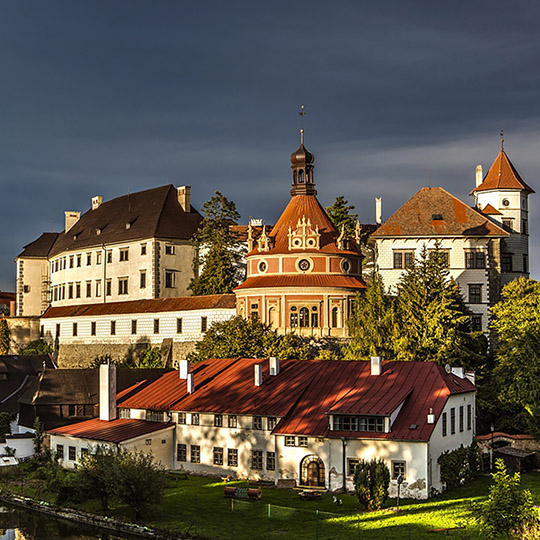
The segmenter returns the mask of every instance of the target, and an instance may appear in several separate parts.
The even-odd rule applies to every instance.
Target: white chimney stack
[[[190,372],[190,365],[189,360],[184,359],[179,361],[179,378],[185,380],[187,379]]]
[[[99,370],[99,406],[100,420],[109,421],[116,419],[116,366],[113,364],[101,364]]]
[[[460,367],[452,367],[451,370],[452,374],[453,374],[462,379],[466,378],[465,377],[465,373],[464,368]]]
[[[102,196],[96,196],[92,198],[92,210],[94,210],[98,208],[102,203]]]
[[[468,379],[473,385],[477,384],[475,382],[475,372],[465,372],[465,378]]]
[[[178,186],[177,189],[177,196],[179,204],[180,204],[185,212],[190,213],[191,205],[190,200],[190,196],[191,186]]]
[[[476,187],[480,186],[482,184],[483,180],[483,169],[481,164],[478,164],[476,168]]]
[[[187,376],[187,390],[188,394],[192,394],[195,390],[195,386],[194,375],[193,373],[188,373]]]
[[[254,382],[255,386],[261,386],[263,383],[263,381],[262,364],[256,364],[254,367]]]
[[[383,368],[382,364],[383,362],[382,358],[377,356],[378,357],[371,357],[371,375],[378,376],[382,374]]]
[[[80,212],[70,211],[65,211],[65,233],[66,233],[77,223],[80,218]]]
[[[269,372],[271,376],[275,376],[279,374],[280,369],[280,365],[279,360],[277,357],[270,357],[269,360]]]
[[[433,413],[433,409],[431,408],[429,409],[429,413],[427,416],[427,423],[430,424],[434,424],[435,422],[435,416]]]
[[[376,197],[375,200],[375,220],[377,224],[381,224],[382,222],[382,197]]]

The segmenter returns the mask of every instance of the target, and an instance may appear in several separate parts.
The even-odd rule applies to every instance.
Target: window
[[[116,335],[116,321],[112,320],[110,324],[110,334],[112,335]]]
[[[228,418],[228,427],[231,428],[237,428],[237,424],[238,424],[236,415],[229,415]]]
[[[215,414],[214,417],[214,427],[223,427],[223,415],[221,414]]]
[[[159,334],[159,323],[160,323],[159,319],[154,319],[154,334]]]
[[[75,461],[76,459],[76,447],[73,446],[69,446],[68,449],[68,459],[71,461]]]
[[[68,405],[68,416],[76,416],[76,406],[74,405]]]
[[[404,461],[392,461],[391,464],[391,469],[392,479],[397,480],[399,475],[401,475],[404,480],[406,477],[405,472],[406,474],[406,462]]]
[[[150,446],[152,445],[152,440],[151,438],[147,438],[146,440],[145,438],[145,445]]]
[[[77,267],[81,267],[82,261],[82,255],[78,254],[80,255],[77,255]]]
[[[528,234],[528,223],[526,219],[523,219],[522,222],[522,234]]]
[[[384,417],[366,416],[334,416],[333,429],[337,431],[357,431],[380,432],[384,432]]]
[[[207,317],[205,316],[203,317],[201,317],[201,332],[203,332],[203,333],[207,331]]]
[[[465,252],[465,267],[468,269],[486,269],[486,256],[485,252],[481,251],[474,251],[470,250]]]
[[[86,296],[87,298],[91,297],[92,283],[91,281],[87,281],[86,284]]]
[[[127,295],[128,293],[128,278],[126,277],[121,277],[123,278],[118,278],[118,294],[121,295]]]
[[[124,419],[130,419],[131,417],[129,408],[119,408],[118,410],[118,414],[119,418]]]
[[[96,335],[96,327],[97,325],[95,321],[92,321],[91,324],[91,335],[94,336]]]
[[[166,270],[165,273],[165,287],[168,288],[175,288],[175,272],[170,270]]]
[[[74,257],[73,255],[69,257],[69,268],[74,268]]]
[[[106,296],[111,296],[112,294],[112,280],[107,278],[105,286],[106,288],[105,294],[106,292]]]
[[[482,315],[480,314],[472,314],[470,318],[470,328],[471,332],[477,332],[482,331]]]
[[[262,430],[262,417],[258,416],[254,416],[252,419],[252,428],[255,430]]]
[[[290,309],[290,328],[294,328],[298,327],[298,318],[297,307],[293,305]]]
[[[450,413],[450,431],[452,435],[455,434],[456,430],[456,415],[455,408],[451,408]]]
[[[263,451],[261,450],[252,450],[251,463],[251,467],[252,469],[261,470],[263,469]]]
[[[92,255],[91,253],[87,253],[87,259],[86,263],[88,267],[89,266],[91,265]]]
[[[512,232],[513,230],[513,220],[511,219],[503,219],[502,222],[503,228],[509,232]]]
[[[447,414],[445,411],[442,415],[442,437],[447,436]]]
[[[194,425],[199,425],[200,423],[200,417],[198,413],[192,413],[191,416],[191,424]]]
[[[200,463],[200,446],[198,445],[191,445],[190,451],[191,455],[191,462],[194,463]]]
[[[128,261],[129,257],[129,248],[124,248],[119,250],[119,259],[121,262],[126,261]],[[110,261],[109,261],[107,262],[112,262]]]
[[[513,271],[513,259],[512,255],[502,255],[501,265],[502,267],[502,272],[508,273]]]
[[[259,308],[258,303],[251,303],[250,308],[250,316],[251,318],[260,316],[259,315]]]
[[[69,283],[68,286],[68,297],[69,299],[73,299],[73,291],[74,291],[73,287],[73,283]]]
[[[74,337],[76,337],[78,333],[78,323],[73,323],[73,332],[72,332]]]
[[[298,439],[298,446],[301,447],[307,447],[308,445],[308,437],[306,436],[299,436]]]
[[[56,452],[58,459],[63,460],[64,458],[64,445],[60,444],[57,444],[56,448]]]
[[[524,273],[528,273],[529,271],[528,256],[527,254],[523,254],[523,271]]]
[[[107,262],[108,264],[112,263],[112,250],[108,250],[110,251],[107,251]]]
[[[131,334],[137,334],[137,320],[132,320],[131,323]]]
[[[275,470],[276,464],[275,452],[267,452],[266,458],[266,469],[269,470]]]
[[[146,271],[144,270],[142,271],[140,271],[140,287],[141,289],[146,288]]]
[[[414,259],[414,251],[394,251],[393,256],[393,265],[394,269],[403,269],[408,268],[413,265]]]
[[[293,436],[285,436],[285,446],[295,446],[295,437]]]
[[[178,412],[178,414],[177,419],[178,417],[177,423],[180,424],[186,424],[187,422],[186,412]]]
[[[177,318],[177,332],[178,334],[182,333],[182,318]]]
[[[88,448],[81,448],[80,454],[81,456],[81,458],[89,455],[87,454],[89,453]]]
[[[459,408],[459,431],[462,432],[464,431],[464,408],[465,407],[461,406]]]
[[[332,328],[338,328],[339,326],[339,311],[338,307],[333,307],[331,311],[331,324]]]
[[[163,422],[163,412],[159,411],[151,410],[147,410],[146,413],[146,420],[152,422]]]
[[[472,428],[472,406],[473,405],[469,404],[467,406],[467,429],[469,432]]]
[[[141,244],[141,256],[146,255],[147,251],[147,247],[146,243],[142,243],[144,244]]]
[[[234,467],[238,466],[238,450],[236,449],[227,449],[227,465],[230,466],[234,466]]]
[[[304,327],[309,327],[309,311],[307,307],[301,307],[299,311],[299,324],[301,328]]]
[[[223,457],[224,453],[222,447],[214,447],[213,450],[213,464],[216,465],[223,465]]]
[[[356,467],[360,462],[360,460],[355,458],[348,458],[347,461],[347,473],[349,476],[353,476],[355,472]]]
[[[55,332],[55,336],[56,338],[60,337],[60,324],[58,323],[57,322]]]
[[[101,265],[102,259],[102,254],[101,252],[97,252],[96,255],[96,265]]]
[[[274,429],[277,423],[277,418],[275,417],[268,417],[267,420],[267,430],[271,430],[270,431]]]
[[[177,446],[177,461],[184,462],[188,461],[187,460],[187,446],[186,444],[178,443]]]
[[[75,286],[76,294],[76,298],[80,298],[81,296],[81,284],[80,282],[76,282],[76,288]]]
[[[101,297],[101,280],[96,280],[95,286],[96,296],[97,297]]]
[[[473,303],[477,304],[482,302],[482,285],[476,284],[469,284],[469,303]]]
[[[175,253],[175,247],[174,245],[166,244],[165,247],[165,254],[170,255],[174,255]]]

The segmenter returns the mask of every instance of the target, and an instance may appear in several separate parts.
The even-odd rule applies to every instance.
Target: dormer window
[[[378,432],[385,432],[385,417],[381,416],[364,416],[342,415],[333,415],[333,431]]]

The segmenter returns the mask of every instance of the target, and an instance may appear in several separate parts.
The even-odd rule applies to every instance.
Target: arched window
[[[323,462],[317,455],[308,455],[301,460],[301,484],[305,486],[318,487],[325,487],[325,467]]]
[[[311,327],[313,327],[315,328],[319,326],[319,319],[318,312],[315,311],[311,313]]]
[[[309,315],[309,311],[307,307],[302,307],[300,310],[300,327],[309,327],[310,318]]]
[[[293,172],[293,183],[296,183],[297,181],[297,172],[295,169]]]
[[[304,183],[304,172],[303,170],[299,170],[298,173],[298,182],[300,183]]]
[[[339,310],[337,307],[333,307],[331,311],[331,325],[334,329],[339,327]]]
[[[290,319],[290,328],[294,328],[298,327],[298,313],[296,310],[297,308],[293,306],[292,308],[291,306]]]

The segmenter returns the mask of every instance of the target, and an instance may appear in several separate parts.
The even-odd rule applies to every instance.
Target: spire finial
[[[301,109],[298,113],[301,118],[301,128],[300,132],[301,136],[301,143],[303,146],[304,140],[304,118],[303,118],[305,115],[306,114],[304,105],[303,104],[301,105]]]
[[[501,141],[501,151],[504,151],[504,132],[502,128],[501,129],[500,133]]]

